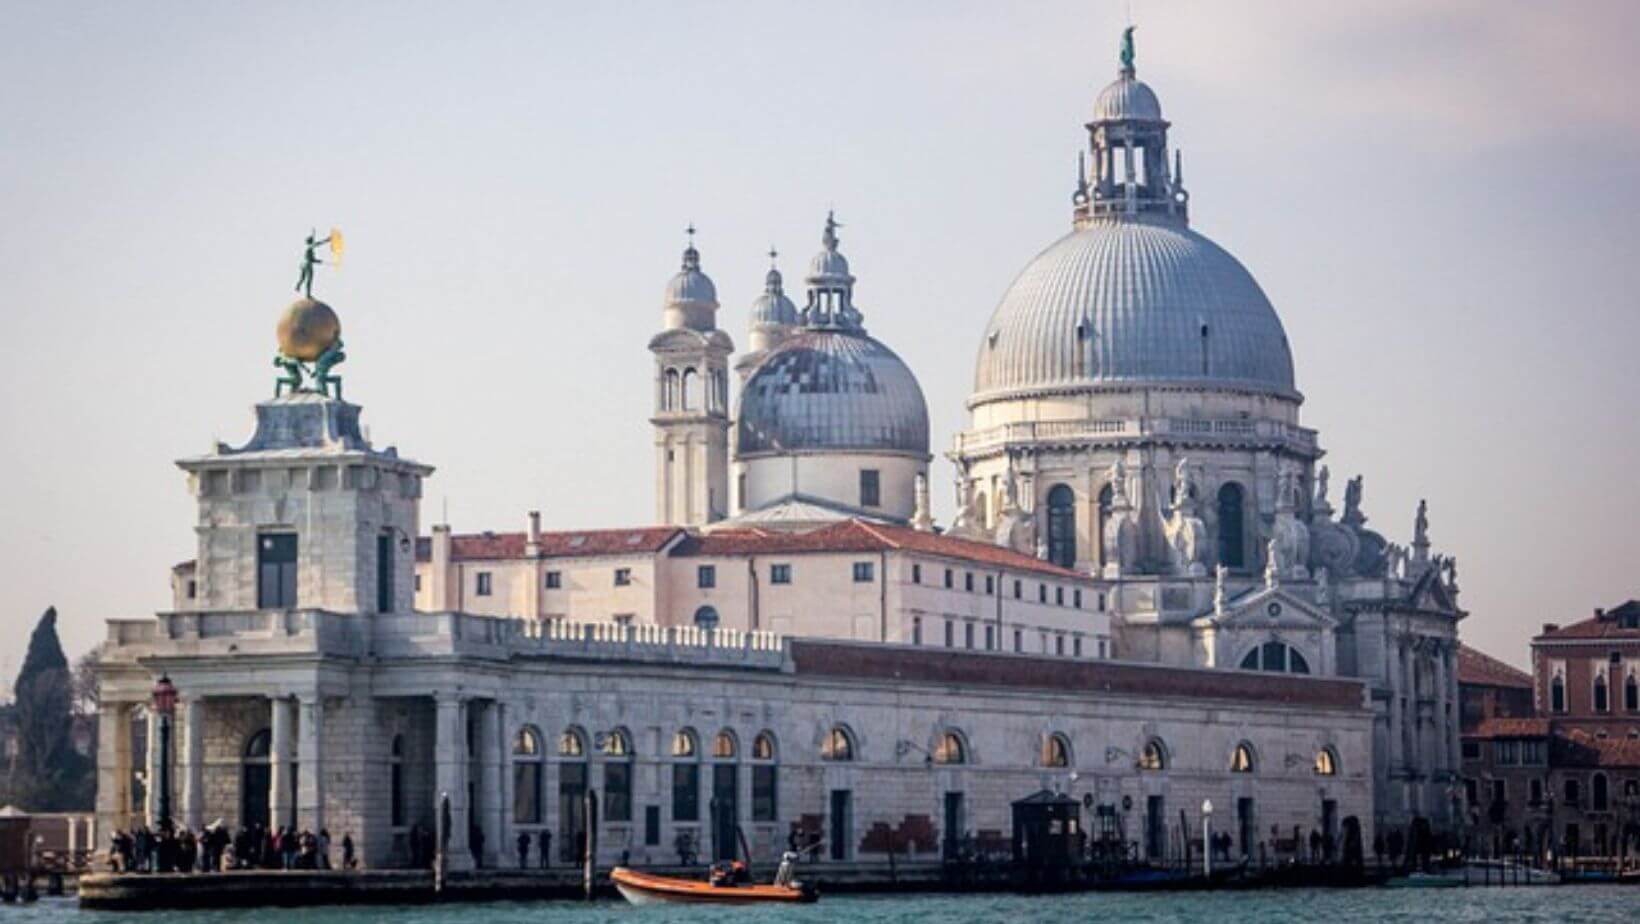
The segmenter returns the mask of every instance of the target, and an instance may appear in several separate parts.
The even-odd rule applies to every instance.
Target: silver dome
[[[751,307],[749,322],[751,326],[795,326],[799,324],[798,310],[793,302],[783,293],[782,278],[778,270],[771,268],[767,274],[765,292],[754,301]]]
[[[1137,383],[1166,383],[1215,386],[1297,397],[1290,348],[1278,316],[1255,280],[1235,258],[1206,238],[1175,221],[1130,219],[1096,221],[1063,237],[1037,256],[1016,278],[992,316],[979,351],[971,406],[1024,393]]]
[[[667,304],[675,304],[687,302],[716,304],[717,298],[715,286],[711,279],[699,269],[698,254],[692,246],[685,254],[685,262],[683,268],[669,280],[665,292],[664,299]]]
[[[741,457],[768,452],[790,453],[811,450],[845,450],[929,455],[929,419],[924,396],[912,372],[890,349],[858,330],[812,329],[796,334],[766,355],[743,387],[737,417],[737,454]]]
[[[1093,117],[1094,122],[1129,120],[1162,121],[1162,114],[1158,98],[1148,85],[1136,79],[1130,71],[1124,71],[1118,79],[1105,87],[1096,98]]]

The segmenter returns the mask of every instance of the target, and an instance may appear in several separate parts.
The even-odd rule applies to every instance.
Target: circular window
[[[1282,605],[1278,602],[1272,602],[1267,605],[1266,611],[1271,618],[1275,618],[1279,617],[1282,611]]]

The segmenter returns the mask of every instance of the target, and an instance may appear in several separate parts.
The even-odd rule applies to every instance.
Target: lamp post
[[[157,804],[158,826],[162,830],[170,827],[171,817],[170,792],[170,767],[171,727],[177,699],[177,691],[167,675],[163,675],[152,689],[152,707],[158,719],[159,745],[159,758],[157,766]]]
[[[1210,880],[1212,856],[1211,843],[1211,819],[1214,808],[1210,799],[1204,799],[1201,808],[1203,823],[1203,850],[1204,876]]]

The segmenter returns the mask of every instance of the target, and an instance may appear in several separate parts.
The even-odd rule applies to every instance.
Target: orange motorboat
[[[743,864],[726,865],[722,868],[714,867],[707,881],[653,875],[618,866],[612,871],[611,878],[618,891],[632,904],[677,903],[701,903],[734,904],[770,902],[803,903],[816,901],[819,895],[816,890],[797,881],[792,877],[795,855],[787,854],[772,884],[755,884],[749,881]]]

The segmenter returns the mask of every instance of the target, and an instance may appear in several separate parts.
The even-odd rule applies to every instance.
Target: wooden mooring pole
[[[595,894],[598,818],[598,802],[596,792],[589,787],[584,793],[585,819],[583,870],[583,887],[585,900],[590,901],[594,899]]]

